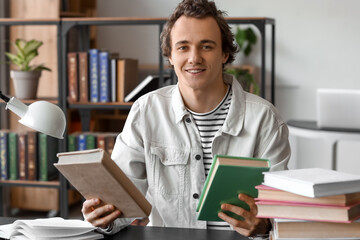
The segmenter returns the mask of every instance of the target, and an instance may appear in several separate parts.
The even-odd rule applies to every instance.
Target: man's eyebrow
[[[188,42],[190,41],[184,40],[180,41],[179,41],[174,44],[177,45],[178,45],[190,43]]]
[[[205,43],[209,43],[215,45],[216,45],[216,42],[212,40],[206,39],[199,41],[203,44]],[[186,40],[182,40],[177,42],[174,44],[177,45],[186,44],[190,42]]]
[[[216,42],[212,40],[210,40],[204,39],[206,40],[203,40],[200,42],[204,44],[205,43],[210,43],[211,44],[216,45]]]

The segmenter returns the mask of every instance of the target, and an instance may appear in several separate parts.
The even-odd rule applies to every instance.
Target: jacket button
[[[200,156],[199,154],[195,156],[196,161],[197,160],[201,160],[201,154]]]
[[[189,123],[191,123],[191,119],[190,118],[186,118],[186,122]]]
[[[194,199],[198,199],[199,198],[199,194],[198,193],[194,193],[193,196]]]

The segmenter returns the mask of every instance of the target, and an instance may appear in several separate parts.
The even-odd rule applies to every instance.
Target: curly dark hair
[[[214,2],[206,0],[183,0],[175,9],[165,26],[160,36],[162,53],[166,57],[171,57],[171,31],[176,21],[182,16],[197,18],[199,19],[209,17],[213,17],[216,21],[221,31],[222,47],[223,53],[230,54],[225,64],[233,62],[238,51],[238,46],[234,42],[234,36],[229,26],[224,18],[225,12],[218,10]]]

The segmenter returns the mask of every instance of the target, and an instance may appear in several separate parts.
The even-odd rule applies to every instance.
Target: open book
[[[238,157],[219,155],[215,155],[208,175],[196,210],[199,212],[198,219],[200,220],[215,221],[222,221],[218,216],[218,212],[221,211],[221,203],[227,203],[241,207],[249,211],[249,206],[238,199],[238,193],[244,193],[252,197],[257,197],[257,190],[254,188],[263,181],[263,172],[269,171],[270,163],[267,159],[249,158]],[[242,216],[238,216],[230,212],[225,213],[232,217],[243,221]]]
[[[36,239],[40,240],[63,239],[80,240],[84,239],[88,240],[97,239],[102,239],[103,235],[99,233],[95,233],[94,231],[96,228],[89,223],[84,221],[75,219],[68,220],[58,217],[53,218],[49,218],[30,220],[16,220],[13,224],[0,225],[0,238],[9,239]]]
[[[91,149],[93,150],[88,150],[68,152],[58,154],[59,161],[55,166],[72,185],[87,199],[97,198],[101,199],[104,204],[111,204],[121,211],[120,217],[127,218],[145,217],[149,216],[152,207],[151,205],[133,183],[103,149]]]

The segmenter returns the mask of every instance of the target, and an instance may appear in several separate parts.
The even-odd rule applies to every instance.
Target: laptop
[[[317,123],[317,127],[321,128],[354,129],[360,130],[360,89],[317,89],[316,97]]]

